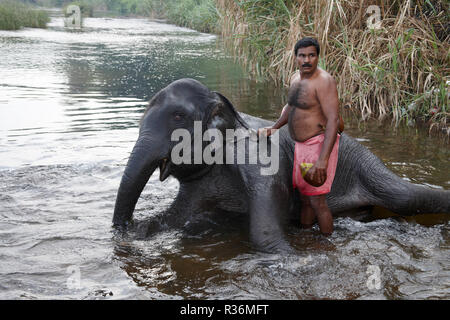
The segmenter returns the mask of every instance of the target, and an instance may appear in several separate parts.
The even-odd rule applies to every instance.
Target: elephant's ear
[[[216,128],[220,130],[225,134],[225,129],[233,129],[238,127],[242,127],[248,130],[249,126],[242,118],[231,103],[226,97],[219,93],[214,91],[213,93],[218,97],[218,99],[211,109],[208,117],[207,124],[207,128]]]

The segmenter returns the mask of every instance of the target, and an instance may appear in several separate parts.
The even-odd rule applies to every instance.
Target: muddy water
[[[121,238],[111,231],[111,220],[116,193],[127,158],[137,137],[139,119],[147,101],[153,94],[173,80],[183,77],[195,78],[228,97],[240,111],[272,119],[280,112],[285,93],[269,84],[254,84],[224,53],[216,37],[154,21],[138,19],[118,19],[96,18],[86,19],[83,31],[65,31],[61,17],[54,16],[48,30],[0,31],[0,299],[178,299],[189,298],[212,299],[405,299],[450,299],[449,220],[445,216],[423,217],[405,220],[397,217],[357,220],[343,216],[336,218],[334,234],[327,240],[320,238],[317,227],[307,232],[294,226],[289,229],[288,239],[298,251],[297,255],[267,254],[253,251],[249,243],[244,221],[237,219],[228,225],[208,224],[195,236],[187,236],[171,229],[145,236],[138,229]],[[393,133],[390,127],[376,123],[360,124],[348,114],[347,132],[383,159],[393,171],[412,182],[440,189],[450,189],[450,177],[448,169],[450,152],[447,142],[428,136],[427,131],[401,127]],[[177,193],[179,183],[171,178],[160,184],[156,172],[148,183],[137,205],[135,221],[143,221],[166,210]]]

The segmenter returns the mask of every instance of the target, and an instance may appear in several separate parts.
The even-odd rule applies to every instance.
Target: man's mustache
[[[313,66],[307,63],[305,64],[303,64],[302,67],[311,67]]]

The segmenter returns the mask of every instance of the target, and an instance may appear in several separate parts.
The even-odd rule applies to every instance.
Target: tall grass
[[[218,16],[214,1],[212,0],[189,0],[177,1],[172,0],[166,2],[165,7],[166,16],[168,20],[178,25],[194,29],[202,32],[213,33],[217,32],[218,28],[217,22]]]
[[[8,0],[0,0],[0,30],[16,30],[24,27],[41,28],[45,28],[50,19],[46,11],[41,10],[37,10],[30,6],[16,1]]]
[[[218,14],[214,0],[83,0],[84,2],[93,3],[94,7],[105,7],[106,9],[121,15],[139,15],[148,16],[154,18],[163,18],[174,24],[194,29],[203,32],[207,32],[218,33]]]
[[[237,59],[256,77],[264,79],[270,78],[277,83],[286,85],[296,68],[292,48],[300,38],[307,36],[317,37],[321,45],[321,66],[333,75],[338,83],[339,94],[342,104],[360,112],[362,118],[391,116],[394,122],[404,121],[413,122],[419,120],[431,121],[430,128],[437,127],[446,128],[450,134],[448,109],[450,72],[449,49],[449,4],[444,1],[422,0],[372,0],[370,4],[378,5],[381,11],[381,29],[368,29],[367,22],[370,16],[366,11],[369,4],[359,0],[319,0],[315,1],[301,0],[215,0],[220,13],[221,30],[227,44],[233,51]]]

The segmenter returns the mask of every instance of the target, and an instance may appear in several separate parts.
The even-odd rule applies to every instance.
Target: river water
[[[287,238],[298,251],[297,255],[268,254],[254,251],[248,241],[248,235],[238,222],[229,226],[212,225],[196,236],[185,236],[173,229],[146,236],[132,231],[127,237],[118,239],[112,231],[111,222],[116,193],[128,156],[137,137],[139,120],[150,97],[173,80],[190,76],[227,96],[240,111],[270,119],[276,119],[285,98],[285,90],[276,88],[269,83],[255,83],[225,54],[220,42],[215,36],[144,19],[87,18],[82,32],[64,29],[62,17],[54,14],[47,30],[27,29],[0,32],[0,299],[341,299],[450,299],[449,220],[444,216],[421,216],[406,220],[400,217],[355,219],[343,216],[335,218],[335,233],[326,241],[320,237],[317,227],[308,232],[292,225]],[[450,189],[448,141],[428,135],[426,130],[404,127],[393,131],[390,126],[374,122],[358,123],[348,111],[346,131],[384,160],[388,167],[405,179],[434,188]],[[156,171],[148,183],[137,205],[135,219],[140,221],[165,210],[177,194],[178,182],[171,178],[160,184]]]

